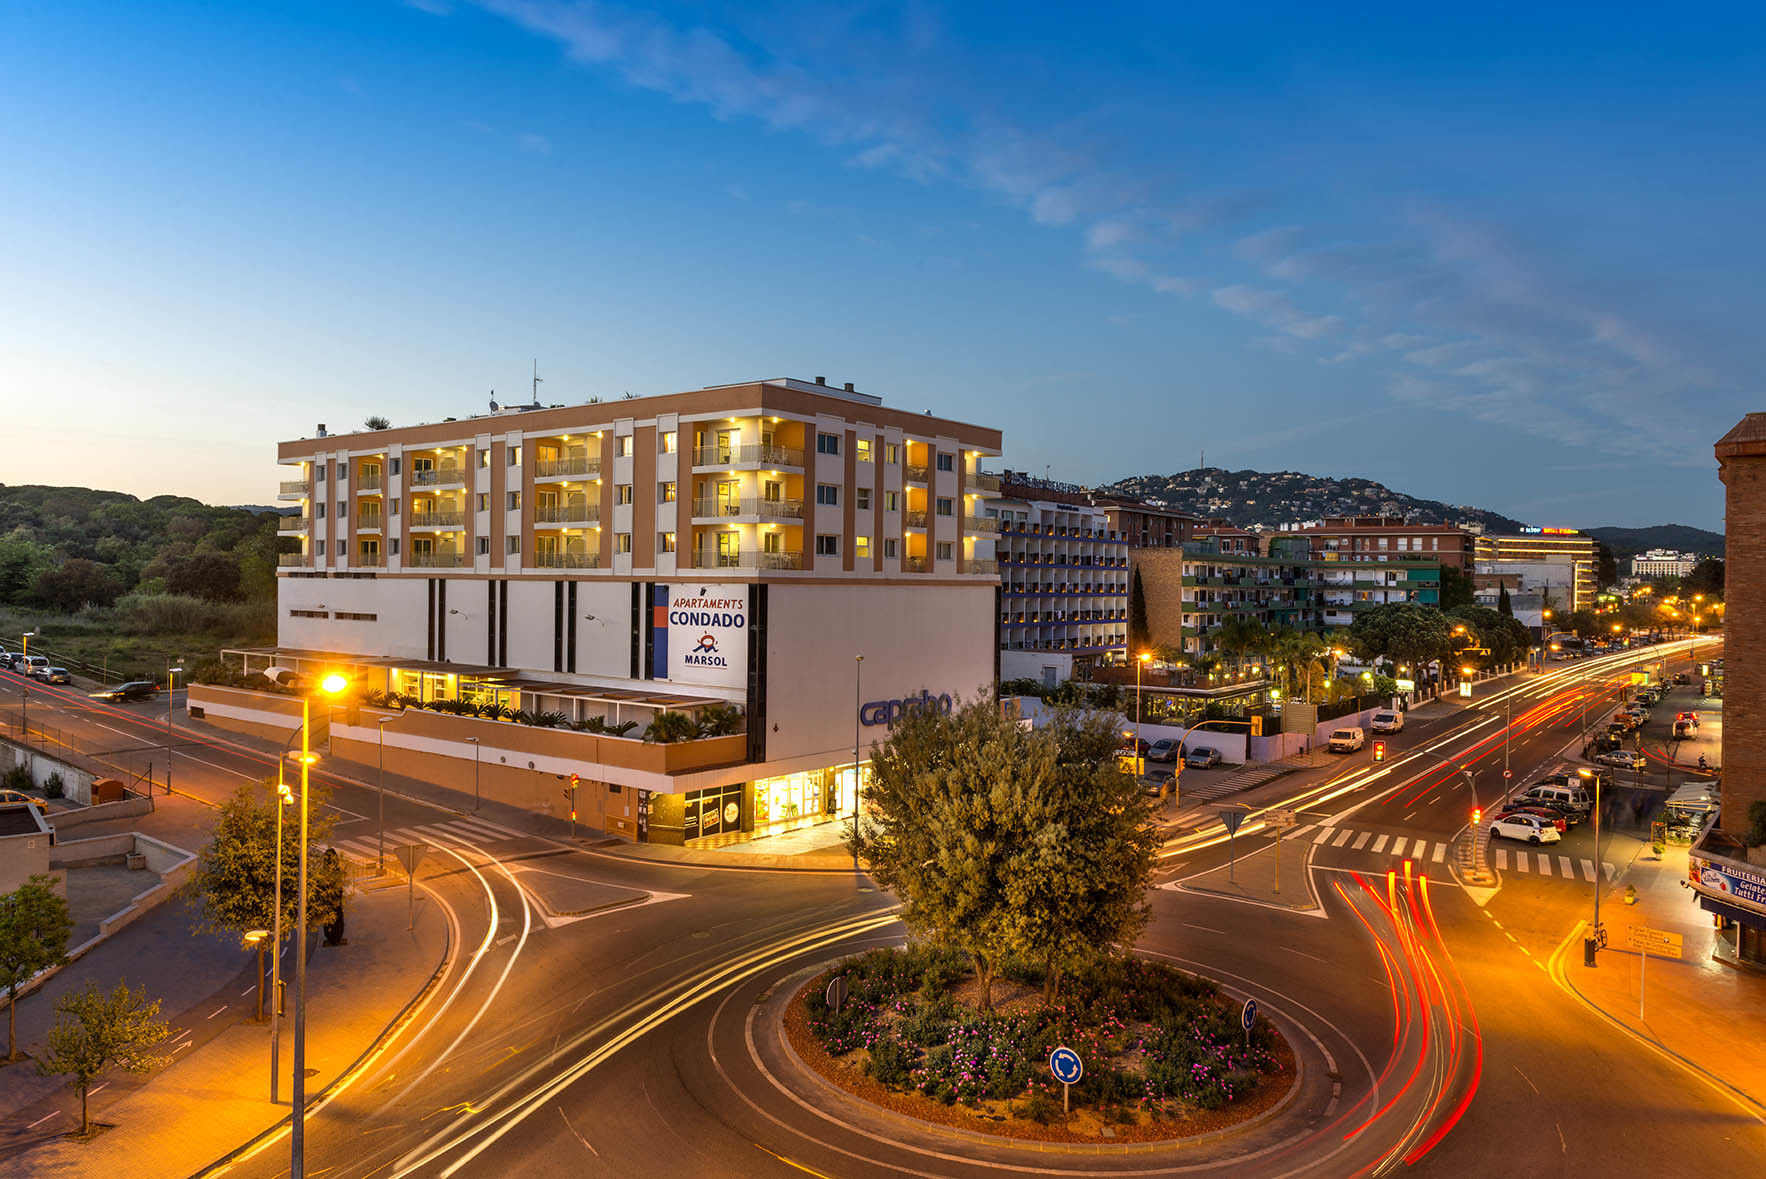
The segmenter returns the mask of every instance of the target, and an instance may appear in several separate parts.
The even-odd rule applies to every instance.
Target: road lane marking
[[[1403,822],[1407,822],[1414,817],[1418,812],[1414,810],[1404,816]]]
[[[1558,858],[1558,866],[1561,873],[1564,877],[1573,880],[1575,877],[1575,872],[1570,860],[1568,857],[1560,855]]]
[[[1377,854],[1381,852],[1387,843],[1390,837],[1385,834],[1381,834],[1374,843],[1371,848],[1371,852]]]
[[[1391,853],[1395,856],[1402,856],[1407,842],[1407,837],[1400,836],[1395,839],[1391,848]]]
[[[1186,927],[1224,936],[1226,931],[1185,922],[1187,923],[1182,923]]]
[[[1425,800],[1425,805],[1437,805],[1441,800],[1441,795],[1437,792]]]
[[[33,1129],[45,1122],[60,1115],[61,1111],[55,1110],[33,1122],[28,1125],[26,1129]]]
[[[1535,853],[1537,857],[1539,874],[1550,877],[1553,873],[1550,858],[1546,853]]]
[[[1314,838],[1313,842],[1316,845],[1325,843],[1332,836],[1334,829],[1329,827],[1322,827]],[[1339,839],[1348,837],[1346,831],[1339,835]]]
[[[1507,870],[1509,866],[1508,861],[1508,854],[1506,849],[1498,848],[1495,852],[1496,863],[1499,870]]]
[[[1437,845],[1432,860],[1436,863],[1440,863],[1444,861],[1448,847],[1448,843],[1442,842]]]
[[[1362,832],[1355,841],[1353,845],[1353,850],[1359,851],[1364,847],[1372,836],[1372,832]]]
[[[210,1014],[207,1018],[211,1020],[217,1016],[228,1010],[228,1006],[223,1006]]]
[[[1340,848],[1356,833],[1351,829],[1344,828],[1332,843],[1333,848]]]
[[[1580,861],[1584,874],[1589,881],[1593,882],[1598,881],[1598,874],[1592,861],[1585,858]]]

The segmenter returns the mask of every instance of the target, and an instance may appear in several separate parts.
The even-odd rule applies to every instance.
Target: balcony
[[[1001,477],[997,474],[977,471],[972,477],[973,486],[979,490],[997,493],[1001,490]]]
[[[999,521],[995,518],[986,517],[964,516],[963,521],[963,527],[965,531],[983,534],[996,534],[999,529]]]
[[[286,553],[278,555],[278,567],[304,567],[310,564],[310,559],[305,553]]]
[[[742,445],[698,447],[694,451],[694,467],[723,467],[744,466],[780,468],[785,467],[802,468],[804,464],[803,450],[767,443]]]
[[[909,556],[903,559],[903,571],[914,573],[925,573],[929,567],[929,560],[923,556]]]
[[[363,475],[358,481],[356,488],[358,494],[378,493],[383,488],[383,480],[381,475]]]
[[[283,517],[278,523],[278,532],[283,533],[292,533],[305,532],[309,530],[311,523],[310,518],[303,516]]]
[[[411,474],[411,482],[414,487],[464,486],[465,478],[465,468],[455,464],[448,464],[425,469],[414,469]]]
[[[974,559],[965,559],[960,562],[959,568],[962,573],[975,574],[986,574],[993,575],[998,573],[998,564],[996,560]]]
[[[910,528],[926,529],[927,525],[927,513],[923,511],[906,510],[902,513],[904,526]]]
[[[461,528],[464,522],[464,513],[459,510],[439,510],[426,512],[412,512],[407,519],[407,526],[411,529],[440,528]]]
[[[406,560],[406,565],[413,568],[434,568],[439,569],[464,568],[466,561],[465,555],[460,553],[434,552],[413,552]]]
[[[600,567],[600,552],[567,553],[553,552],[535,553],[531,561],[532,567],[547,569],[595,569]]]
[[[905,480],[912,482],[925,483],[929,482],[929,468],[924,465],[908,465],[904,467]]]
[[[354,568],[376,568],[384,566],[384,556],[380,553],[359,553],[349,558],[349,565]]]
[[[358,514],[355,527],[359,531],[380,531],[382,527],[382,516],[378,513]]]
[[[586,457],[574,457],[570,458],[541,460],[534,464],[534,481],[572,478],[576,477],[593,478],[599,477],[601,469],[599,460]]]
[[[311,485],[310,480],[302,479],[303,480],[286,481],[280,482],[278,498],[283,499],[296,499],[305,498],[310,495]]]
[[[547,506],[537,506],[534,510],[534,521],[536,525],[547,524],[587,524],[598,523],[600,519],[599,505],[592,505],[585,503]]]
[[[763,570],[798,570],[803,568],[803,553],[799,550],[728,552],[714,552],[701,550],[695,556],[695,568],[753,568]]]
[[[750,498],[712,499],[702,498],[694,501],[692,511],[694,518],[719,519],[750,517],[761,519],[801,519],[803,514],[802,500]]]

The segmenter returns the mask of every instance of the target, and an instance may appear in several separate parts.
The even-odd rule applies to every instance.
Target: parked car
[[[1647,764],[1647,758],[1642,754],[1634,750],[1614,749],[1595,754],[1592,760],[1602,765],[1637,770],[1644,768]]]
[[[1697,711],[1683,711],[1676,714],[1675,722],[1689,722],[1695,732],[1699,726],[1699,717]]]
[[[1549,783],[1534,785],[1522,793],[1519,797],[1547,804],[1568,812],[1587,814],[1592,808],[1592,799],[1588,791],[1579,785],[1566,785]]]
[[[1118,755],[1124,757],[1147,756],[1151,747],[1149,742],[1143,739],[1129,737],[1123,739],[1117,751]]]
[[[1182,743],[1179,739],[1163,738],[1152,743],[1146,755],[1147,759],[1151,761],[1168,763],[1175,762],[1179,754]]]
[[[37,676],[51,665],[45,656],[23,656],[22,665],[14,668],[27,675]]]
[[[1678,672],[1673,677],[1673,683],[1676,685],[1689,685],[1691,682],[1690,674],[1686,672]]]
[[[157,685],[149,681],[131,681],[91,693],[91,698],[107,700],[114,703],[131,700],[152,699],[158,691]]]
[[[1375,733],[1394,733],[1401,732],[1404,727],[1404,715],[1401,711],[1391,710],[1384,710],[1372,714],[1369,721],[1369,726]]]
[[[0,789],[0,805],[28,804],[34,807],[42,814],[47,814],[49,810],[48,802],[11,789]]]
[[[1210,768],[1220,763],[1221,755],[1217,749],[1206,746],[1196,746],[1190,748],[1185,755],[1185,766],[1200,768]]]
[[[1334,730],[1328,740],[1328,749],[1332,752],[1348,753],[1360,750],[1365,742],[1365,732],[1359,725]]]
[[[1499,817],[1490,823],[1491,836],[1524,841],[1531,844],[1556,843],[1561,839],[1560,833],[1549,820],[1534,815],[1515,814]]]
[[[1527,806],[1515,803],[1511,803],[1498,811],[1496,818],[1500,819],[1512,815],[1531,815],[1552,823],[1556,830],[1561,833],[1568,829],[1569,821],[1565,816],[1548,808]]]

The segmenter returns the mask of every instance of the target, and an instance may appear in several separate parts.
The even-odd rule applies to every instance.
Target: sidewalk
[[[1610,888],[1603,896],[1603,918],[1609,947],[1600,952],[1596,969],[1584,966],[1579,938],[1563,959],[1562,978],[1581,1000],[1633,1033],[1660,1046],[1766,1111],[1766,1027],[1766,973],[1727,964],[1712,957],[1716,936],[1710,916],[1696,905],[1692,893],[1680,886],[1687,873],[1687,848],[1671,846],[1660,861],[1647,854],[1638,857],[1623,880],[1637,887],[1637,904],[1623,904],[1624,887]],[[1634,925],[1681,934],[1684,956],[1678,960],[1651,955],[1646,964],[1627,945],[1627,930]],[[1642,969],[1642,1014],[1639,1009],[1640,964]]]
[[[147,983],[150,996],[163,999],[173,1026],[169,1066],[133,1086],[112,1072],[99,1079],[111,1083],[91,1098],[92,1121],[114,1127],[87,1144],[61,1136],[78,1127],[78,1096],[58,1078],[39,1078],[27,1062],[0,1071],[0,1103],[9,1130],[37,1121],[27,1140],[12,1139],[0,1164],[0,1176],[185,1176],[195,1173],[288,1118],[290,1093],[285,1077],[279,1106],[268,1102],[268,1027],[252,1021],[256,967],[237,968],[249,958],[236,953],[217,961],[211,953],[164,969],[151,964],[167,950],[160,941],[149,954],[130,934],[166,939],[180,910],[169,905],[75,964],[54,981],[56,995],[89,978],[106,988],[126,974],[132,984]],[[314,949],[309,958],[307,1037],[309,1103],[365,1056],[437,977],[448,952],[446,922],[436,905],[419,905],[415,931],[408,931],[404,889],[386,886],[357,894],[349,916],[346,945]],[[27,1048],[37,1052],[51,1015],[52,996],[45,994],[20,1009],[20,1032]],[[282,1066],[291,1071],[293,983],[289,978],[290,1017],[283,1019]],[[292,973],[293,950],[289,951],[284,977]],[[190,1052],[177,1047],[186,1041],[197,1042]]]

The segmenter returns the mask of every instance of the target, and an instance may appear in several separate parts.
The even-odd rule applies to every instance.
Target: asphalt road
[[[1611,791],[1601,849],[1585,824],[1523,873],[1515,845],[1494,895],[1469,892],[1455,878],[1473,805],[1492,807],[1506,781],[1518,788],[1578,751],[1584,702],[1593,727],[1610,707],[1630,656],[1581,661],[1494,684],[1387,739],[1387,761],[1375,767],[1368,750],[1257,792],[1301,811],[1284,851],[1309,858],[1319,909],[1311,914],[1160,887],[1140,950],[1209,975],[1258,1002],[1301,1052],[1306,1076],[1291,1105],[1251,1131],[1174,1152],[1037,1152],[977,1143],[880,1117],[798,1076],[771,1031],[777,1005],[818,962],[903,936],[888,899],[861,877],[644,864],[530,837],[455,840],[432,880],[458,923],[463,951],[421,1019],[309,1125],[308,1173],[344,1176],[457,1175],[833,1176],[1229,1172],[1240,1175],[1495,1174],[1735,1173],[1736,1161],[1766,1153],[1766,1125],[1650,1050],[1615,1033],[1552,983],[1546,968],[1602,880],[1618,876],[1640,846],[1628,788]],[[219,794],[267,768],[262,757],[217,743],[179,757],[180,789]],[[140,706],[111,710],[66,694],[55,707],[66,731],[145,739],[154,720]],[[1211,826],[1167,846],[1159,881],[1189,878],[1226,862],[1224,831]],[[339,782],[332,802],[356,832],[375,802],[374,791]],[[626,889],[637,899],[576,917],[558,915],[582,891]],[[287,1173],[285,1139],[230,1168],[249,1176]],[[388,825],[434,825],[448,813],[389,798]],[[1269,854],[1270,836],[1254,813],[1240,833],[1237,856]],[[1670,781],[1651,767],[1638,794],[1659,796]]]

